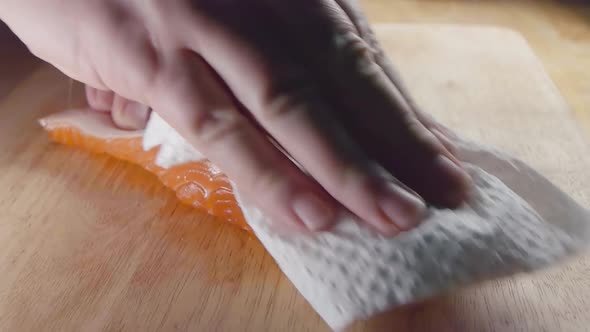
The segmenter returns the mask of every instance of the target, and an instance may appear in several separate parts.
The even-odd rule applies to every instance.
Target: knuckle
[[[213,145],[226,140],[232,137],[243,135],[246,128],[245,120],[236,112],[223,108],[210,108],[208,109],[197,109],[194,113],[191,125],[198,140],[202,144]]]
[[[149,93],[150,104],[161,112],[165,112],[182,120],[182,126],[190,130],[191,134],[199,145],[212,145],[235,136],[246,136],[246,131],[249,126],[248,120],[238,112],[232,104],[214,91],[210,91],[205,87],[200,85],[199,81],[194,76],[173,68],[169,68],[159,72]]]
[[[331,192],[339,193],[350,192],[362,193],[366,194],[370,192],[371,183],[376,174],[374,169],[372,169],[370,164],[368,161],[364,163],[356,162],[357,163],[352,162],[345,164],[335,170],[332,174],[332,178],[329,182],[331,183]]]
[[[371,75],[379,71],[380,68],[376,62],[375,55],[376,51],[363,39],[355,33],[351,31],[348,31],[334,35],[334,58],[338,61],[340,65],[354,70],[362,74]]]
[[[407,141],[406,141],[409,146],[413,146],[416,148],[412,151],[415,155],[419,154],[423,154],[429,156],[434,155],[441,151],[442,146],[434,134],[430,131],[415,117],[409,117],[406,123],[406,131]]]
[[[309,102],[315,96],[315,88],[300,75],[284,75],[276,80],[266,91],[263,98],[263,103],[259,110],[262,120],[273,120],[279,117],[284,117],[293,113],[305,110]]]
[[[102,51],[84,55],[93,57],[100,68],[102,78],[107,81],[108,85],[119,91],[131,92],[135,95],[139,95],[149,87],[155,76],[159,67],[160,52],[150,27],[135,16],[130,8],[118,4],[111,3],[98,7],[89,27],[83,27],[83,37],[79,44],[83,49],[80,53],[86,53],[93,48],[90,43],[100,43],[109,42],[109,52]],[[109,57],[109,53],[116,57],[116,63]]]
[[[341,141],[342,145],[332,145],[332,151],[328,152],[329,158],[322,164],[325,169],[320,175],[325,186],[331,192],[338,192],[352,187],[354,191],[358,191],[359,186],[363,186],[375,173],[374,165],[377,165],[362,147],[354,142],[350,141]]]
[[[280,117],[285,118],[287,115],[291,115],[295,112],[299,112],[304,109],[306,102],[304,96],[306,94],[299,92],[283,92],[272,95],[265,104],[265,105],[261,110],[261,116],[263,120],[275,120]]]

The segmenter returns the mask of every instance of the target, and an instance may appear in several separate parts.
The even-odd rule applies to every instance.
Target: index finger
[[[340,112],[339,117],[369,155],[379,161],[388,171],[431,203],[446,206],[455,206],[461,203],[466,195],[470,183],[469,176],[459,165],[456,159],[436,136],[424,126],[413,111],[410,103],[382,69],[375,61],[373,50],[358,34],[355,26],[337,2],[333,0],[304,0],[291,2],[277,1],[267,1],[283,19],[291,36],[298,44],[298,49],[313,69],[316,79],[321,82],[329,101],[337,106]]]

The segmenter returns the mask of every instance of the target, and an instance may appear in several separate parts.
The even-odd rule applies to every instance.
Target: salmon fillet
[[[158,147],[145,152],[142,145],[143,131],[126,131],[118,129],[114,126],[108,113],[95,112],[85,109],[70,110],[48,116],[39,121],[53,141],[66,145],[84,149],[96,154],[105,154],[140,166],[158,177],[162,184],[173,190],[180,201],[246,230],[251,231],[234,196],[233,190],[228,178],[207,160],[190,162],[168,168],[164,168],[155,164]]]

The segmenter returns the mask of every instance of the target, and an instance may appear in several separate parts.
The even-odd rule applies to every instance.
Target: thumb
[[[142,104],[130,100],[120,96],[111,91],[107,91],[96,89],[86,85],[86,95],[89,106],[94,110],[101,111],[110,112],[113,121],[116,126],[122,129],[133,130],[144,129],[149,118],[150,108]]]

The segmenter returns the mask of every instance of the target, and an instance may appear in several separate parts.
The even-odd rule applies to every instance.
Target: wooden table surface
[[[575,112],[578,123],[590,131],[590,110],[585,106],[590,104],[590,6],[558,4],[554,2],[527,1],[414,1],[368,0],[363,3],[372,22],[419,22],[492,24],[513,28],[522,33],[532,46],[559,89]],[[202,246],[208,241],[207,235],[199,234],[204,228],[194,228],[193,220],[180,217],[187,209],[170,202],[171,194],[156,190],[151,195],[160,197],[165,202],[156,219],[165,213],[170,223],[166,225],[150,219],[149,228],[163,228],[163,238],[151,236],[141,240],[158,242],[173,240],[181,245],[183,251],[166,251],[149,253],[155,262],[169,262],[167,267],[146,261],[138,262],[138,269],[148,274],[156,271],[161,274],[168,268],[195,264],[208,255],[221,254]],[[445,321],[444,317],[449,316],[460,325],[446,326],[444,331],[454,331],[453,326],[469,332],[479,325],[475,320],[486,321],[486,312],[479,312],[478,316],[458,317],[459,312],[448,312],[449,308],[462,308],[467,312],[471,303],[447,304],[448,298],[432,303],[425,314],[413,309],[397,314],[403,317],[401,331],[440,331],[439,327],[428,323]],[[233,230],[225,227],[205,226],[213,237],[218,237],[220,233],[231,234],[225,239],[228,250],[248,250],[253,259],[246,262],[235,256],[215,263],[219,265],[211,267],[212,275],[203,269],[201,277],[210,280],[240,280],[246,277],[218,268],[230,264],[247,264],[250,268],[243,273],[256,273],[255,268],[269,264],[269,258],[258,245],[246,240]],[[34,71],[39,62],[23,54],[27,52],[5,33],[0,39],[0,100]],[[556,322],[552,326],[563,327],[563,331],[582,331],[578,322],[589,321],[579,309],[538,312],[528,312],[538,310],[525,304],[514,306],[514,298],[502,300],[502,296],[510,297],[527,291],[516,289],[498,292],[500,296],[484,300],[495,301],[494,307],[498,310],[506,303],[506,312],[502,314],[514,324],[514,310],[523,315],[546,315]],[[76,253],[76,268],[84,274],[97,276],[86,281],[99,285],[111,283],[108,272],[123,269],[114,255],[111,261],[92,262],[104,248],[124,250],[116,246],[123,241],[114,234],[112,243],[90,243],[86,252]],[[140,188],[130,197],[116,196],[109,200],[99,202],[111,210],[112,217],[122,216],[125,212],[118,209],[116,200],[123,200],[130,204],[141,204],[144,190],[148,187],[157,187],[157,182],[138,184],[131,171],[121,168],[121,174],[112,176],[107,183],[113,187],[133,185]],[[73,188],[84,193],[86,197],[76,197],[71,194],[53,197],[50,202],[56,215],[71,218],[91,219],[98,216],[90,205],[88,215],[74,215],[59,202],[65,199],[88,205],[95,198],[89,188]],[[571,289],[587,289],[588,278],[563,281],[564,276],[580,276],[580,267],[564,267],[564,273],[554,273],[546,282],[586,286]],[[50,166],[47,171],[57,176],[76,177],[64,171],[59,158],[67,158],[69,151],[47,156]],[[53,236],[91,232],[104,235],[112,230],[100,226],[92,230],[70,229],[48,231]],[[62,256],[48,266],[42,264],[33,268],[32,273],[61,273]],[[101,158],[99,163],[93,162],[84,163],[85,171],[95,173],[103,167],[117,168],[119,164]],[[289,288],[285,283],[278,283],[282,278],[275,268],[270,274],[258,278],[255,285],[271,283]],[[274,313],[301,302],[301,298],[295,297],[271,300],[275,303]],[[151,300],[165,302],[157,293],[139,294],[127,294],[141,307],[143,301]],[[100,309],[114,304],[116,298],[102,297],[99,302],[85,303],[84,308],[95,308],[100,315]],[[83,314],[73,305],[55,318],[63,323]],[[552,294],[551,284],[547,284],[548,307],[564,305],[563,295]],[[201,244],[199,253],[188,251],[190,244],[177,234],[190,234],[197,238]],[[169,301],[178,303],[194,301],[172,289],[168,289],[173,296]],[[109,330],[121,330],[124,317],[110,317]],[[118,227],[143,234],[145,229],[122,220]],[[228,312],[238,312],[243,308],[257,303],[247,301],[233,304]],[[24,155],[19,163],[35,167],[35,155]],[[43,71],[36,74],[40,80],[56,77],[53,72]],[[22,195],[29,195],[34,203],[36,198],[34,186],[29,186]],[[529,326],[510,326],[511,331],[532,331]],[[44,244],[59,248],[60,243],[50,238]],[[41,298],[36,306],[50,308],[53,303],[44,303]],[[496,326],[495,331],[501,331],[502,322],[493,322],[488,326]],[[132,281],[138,283],[147,282],[135,273]],[[274,298],[272,294],[261,290],[262,299]],[[27,296],[35,296],[35,288],[24,291]],[[218,289],[212,291],[209,295],[227,294]],[[10,132],[11,127],[4,122],[0,127]],[[184,314],[169,308],[171,316]],[[220,303],[231,304],[232,299],[221,299]],[[45,206],[33,206],[32,211],[42,210]],[[567,274],[568,269],[576,270],[578,274]],[[87,187],[97,182],[93,179],[89,179]],[[68,326],[71,330],[77,326],[64,324],[54,326]],[[26,176],[26,170],[18,170],[22,176]],[[19,312],[26,313],[28,308],[22,307]],[[572,298],[580,298],[580,294],[571,294]],[[42,145],[34,151],[42,153]],[[34,142],[43,142],[39,135]],[[139,214],[136,218],[151,218]],[[65,286],[55,285],[56,291]],[[88,301],[92,301],[92,294],[88,294]],[[93,326],[83,326],[93,331]],[[134,325],[125,325],[128,330]],[[166,279],[153,281],[160,283]],[[552,300],[552,296],[561,300]],[[144,313],[147,318],[151,313]]]
[[[590,134],[590,4],[587,0],[569,1],[526,0],[505,1],[487,0],[479,1],[457,0],[361,0],[369,18],[373,23],[386,22],[431,23],[456,23],[494,25],[514,29],[524,36],[542,61],[550,76],[575,112],[579,123]]]

